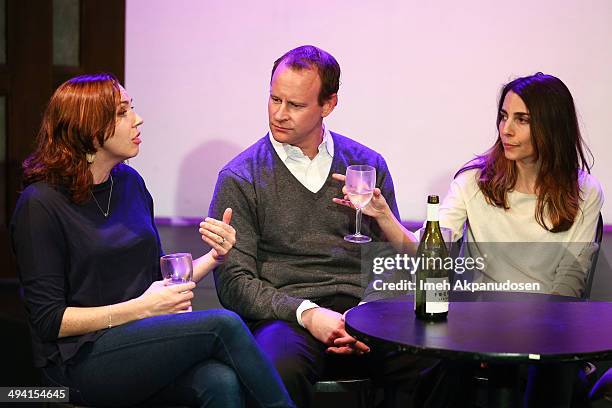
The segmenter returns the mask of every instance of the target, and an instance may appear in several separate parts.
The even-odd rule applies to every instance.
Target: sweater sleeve
[[[214,274],[217,293],[223,306],[234,311],[246,319],[258,320],[269,319],[278,319],[296,322],[296,310],[304,299],[296,298],[288,295],[275,288],[271,284],[260,279],[257,264],[257,251],[260,234],[257,221],[257,204],[255,191],[251,183],[227,169],[220,172],[215,189],[209,212],[209,216],[220,219],[225,209],[229,207],[233,209],[232,224],[236,231],[237,241],[233,249],[224,263],[215,269]]]
[[[593,242],[600,213],[604,199],[603,192],[600,185],[592,176],[587,176],[589,181],[581,209],[576,217],[576,231],[572,240],[564,249],[565,253],[557,268],[552,287],[552,291],[563,295],[579,297],[584,289],[586,275],[591,265],[594,255],[599,249],[598,244]]]
[[[440,226],[452,229],[452,241],[454,242],[462,237],[465,223],[467,219],[467,209],[465,193],[465,189],[466,183],[470,182],[469,178],[474,176],[472,172],[468,172],[460,175],[451,182],[450,188],[440,206],[439,214]]]
[[[11,234],[13,249],[16,255],[19,278],[24,291],[24,298],[33,328],[43,341],[53,341],[57,340],[66,305],[65,269],[67,265],[67,250],[64,237],[60,225],[46,207],[44,202],[24,192],[14,214],[11,226]]]

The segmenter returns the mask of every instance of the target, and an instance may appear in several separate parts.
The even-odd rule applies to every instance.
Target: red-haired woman
[[[112,75],[101,74],[74,78],[61,85],[53,95],[44,114],[36,151],[24,162],[25,186],[11,223],[12,241],[32,330],[36,364],[52,382],[70,387],[76,400],[99,406],[123,406],[161,402],[202,407],[241,407],[246,392],[262,406],[273,407],[293,406],[275,370],[260,351],[245,325],[235,314],[227,311],[203,311],[182,313],[190,308],[195,282],[168,286],[161,278],[159,260],[162,250],[153,215],[153,202],[141,176],[122,161],[138,155],[141,140],[139,128],[143,121],[133,110],[131,97]],[[223,260],[235,242],[235,230],[230,226],[231,212],[228,208],[222,221],[207,219],[199,225],[202,239],[213,248],[194,262],[194,281],[198,281]]]

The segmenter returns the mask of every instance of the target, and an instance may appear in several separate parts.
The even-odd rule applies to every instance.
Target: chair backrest
[[[581,297],[581,298],[585,299],[589,299],[596,269],[598,257],[601,248],[601,244],[603,235],[603,218],[600,212],[599,216],[594,243],[598,245],[592,256],[591,262],[585,281],[585,288]]]
[[[338,402],[342,405],[347,405],[352,407],[367,408],[374,405],[375,391],[371,379],[365,378],[360,378],[336,380],[321,380],[316,383],[314,387],[315,393],[313,406],[339,406]],[[324,399],[325,394],[331,394],[338,395],[344,394],[339,402],[338,398]]]

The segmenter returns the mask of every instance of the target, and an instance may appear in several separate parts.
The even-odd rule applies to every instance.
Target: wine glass
[[[356,230],[355,234],[345,236],[344,240],[355,243],[366,243],[371,241],[371,237],[360,234],[362,213],[362,208],[366,207],[372,198],[376,180],[376,168],[366,165],[352,165],[347,167],[345,184],[347,193],[350,201],[356,209]]]
[[[169,279],[169,285],[173,285],[177,284],[186,283],[192,280],[193,276],[193,272],[192,255],[189,253],[174,253],[172,254],[165,255],[160,258],[161,273],[164,279]],[[178,313],[191,312],[192,310],[192,305],[188,308]]]
[[[170,279],[169,284],[177,284],[186,283],[192,280],[193,274],[192,257],[190,253],[175,253],[162,256],[160,259],[161,272],[164,279]]]

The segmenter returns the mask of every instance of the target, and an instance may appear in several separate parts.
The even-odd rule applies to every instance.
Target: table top
[[[429,322],[415,318],[412,295],[367,303],[352,309],[346,314],[346,328],[350,334],[370,345],[383,344],[403,351],[439,357],[485,361],[552,362],[607,359],[612,357],[612,302],[582,301],[561,296],[524,293],[485,293],[451,292],[451,301],[447,321]]]

